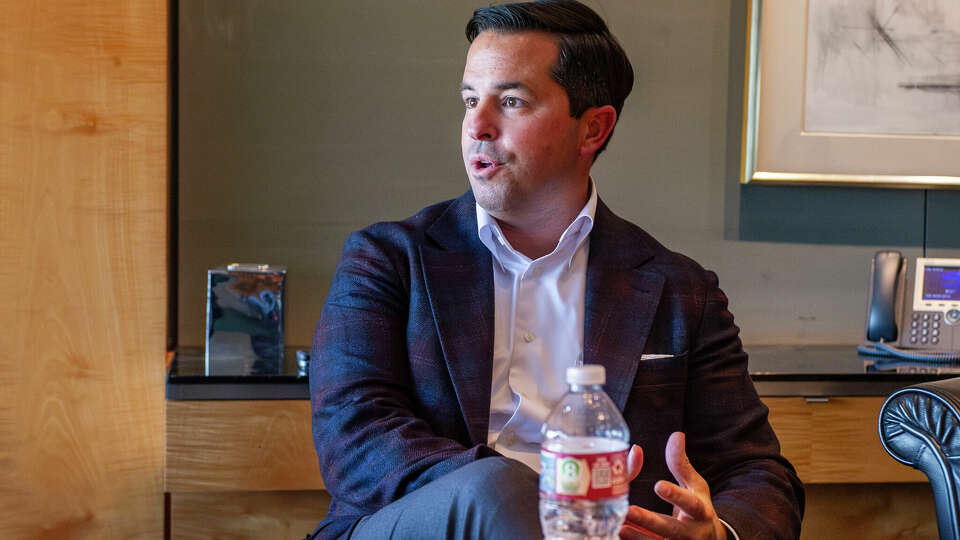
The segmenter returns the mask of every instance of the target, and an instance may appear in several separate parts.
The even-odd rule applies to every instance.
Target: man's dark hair
[[[470,43],[482,32],[488,30],[506,33],[525,31],[541,31],[553,34],[558,38],[559,57],[550,74],[566,91],[570,104],[570,115],[578,119],[588,108],[609,105],[614,107],[619,118],[625,100],[632,89],[634,79],[632,66],[620,44],[610,32],[602,18],[590,8],[574,0],[534,0],[536,1],[491,6],[475,10],[466,27],[466,37]],[[598,150],[594,157],[603,151],[613,132]]]

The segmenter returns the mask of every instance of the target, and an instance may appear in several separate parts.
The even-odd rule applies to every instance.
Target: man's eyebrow
[[[532,93],[529,87],[518,81],[510,81],[495,85],[495,89],[500,90],[518,89],[526,91]],[[459,88],[460,92],[467,91],[474,91],[474,88],[470,85],[466,83],[462,83]]]
[[[496,85],[496,88],[499,90],[518,89],[530,92],[530,89],[522,83],[518,81],[509,81],[511,82],[506,82]]]

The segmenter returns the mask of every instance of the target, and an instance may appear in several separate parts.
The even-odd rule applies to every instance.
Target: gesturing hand
[[[636,506],[630,506],[626,520],[620,532],[620,537],[625,540],[667,538],[673,540],[721,540],[727,537],[727,530],[717,517],[711,501],[709,487],[706,482],[693,468],[685,452],[685,434],[675,431],[668,440],[665,452],[667,466],[680,485],[660,480],[654,487],[655,493],[662,499],[674,505],[672,516],[661,514]],[[643,459],[642,449],[634,445],[628,457],[628,470],[631,481],[639,474]]]

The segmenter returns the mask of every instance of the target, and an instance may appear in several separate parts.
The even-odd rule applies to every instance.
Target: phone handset
[[[898,331],[900,320],[900,309],[903,299],[903,287],[906,270],[906,261],[900,252],[894,251],[880,251],[875,254],[872,266],[870,293],[866,333],[867,340],[873,342],[896,342],[898,338]]]
[[[921,361],[960,361],[960,339],[960,330],[957,306],[960,301],[960,290],[956,286],[960,278],[960,259],[918,259],[913,298],[908,299],[906,289],[906,259],[898,251],[880,251],[875,254],[872,265],[866,327],[866,342],[858,347],[858,351],[865,354]]]

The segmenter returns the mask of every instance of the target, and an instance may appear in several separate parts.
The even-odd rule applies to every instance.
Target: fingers
[[[717,519],[697,520],[689,520],[689,518],[677,518],[661,514],[636,506],[629,506],[625,523],[620,532],[620,538],[628,540],[640,539],[644,540],[668,538],[673,540],[716,539],[726,537],[726,529]]]
[[[633,445],[630,450],[627,459],[627,471],[628,481],[633,481],[639,474],[642,468],[643,462],[643,451],[641,447],[637,445]]]
[[[670,517],[636,506],[630,506],[624,524],[620,532],[620,537],[628,540],[643,539],[641,540],[660,539],[671,536],[668,532],[676,532],[678,523]]]
[[[683,539],[722,538],[727,534],[724,527],[718,520],[710,498],[710,490],[706,482],[692,466],[685,451],[685,437],[682,432],[672,433],[668,440],[665,455],[667,466],[680,485],[665,481],[658,481],[654,487],[655,494],[673,506],[673,516],[668,516],[635,506],[629,507],[625,523],[620,532],[620,537],[627,540],[641,539],[645,540],[661,538]],[[635,453],[632,448],[627,463],[631,464]],[[634,468],[628,469],[635,477]],[[639,457],[642,466],[642,452]]]
[[[685,435],[681,432],[675,432],[670,435],[667,443],[665,453],[666,463],[670,471],[677,480],[681,486],[699,491],[705,491],[709,495],[705,480],[698,474],[691,464],[685,451]]]
[[[630,506],[623,526],[620,532],[620,538],[626,540],[649,540],[654,539],[659,540],[664,537],[641,525],[639,522],[648,520],[653,516],[659,515],[637,506]]]
[[[682,515],[678,515],[677,510],[694,520],[712,520],[714,516],[701,497],[691,490],[683,488],[667,481],[659,481],[654,487],[655,493],[662,499],[674,505],[674,517],[683,517]]]

